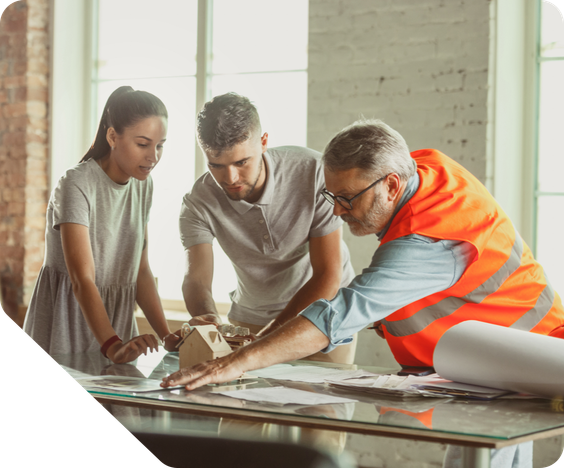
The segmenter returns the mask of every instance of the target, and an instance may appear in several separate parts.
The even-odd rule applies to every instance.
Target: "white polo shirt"
[[[179,220],[181,241],[185,249],[198,244],[207,243],[211,245],[215,237],[232,262],[237,276],[237,289],[229,294],[232,300],[229,318],[258,325],[266,325],[280,313],[295,294],[312,276],[308,241],[310,237],[321,237],[332,233],[342,225],[341,219],[333,215],[331,206],[320,193],[325,184],[318,152],[302,147],[288,146],[270,149],[263,155],[268,169],[266,184],[261,198],[255,203],[231,200],[208,172],[196,181],[191,191],[184,196]],[[341,242],[343,273],[341,286],[347,286],[354,276],[346,243]]]

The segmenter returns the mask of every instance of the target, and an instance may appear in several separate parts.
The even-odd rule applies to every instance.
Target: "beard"
[[[381,198],[377,193],[372,205],[366,214],[362,219],[358,219],[350,215],[345,214],[340,216],[348,225],[352,234],[356,236],[364,236],[380,232],[384,227],[391,214],[391,209],[386,208],[381,202]]]
[[[258,174],[254,182],[250,183],[246,182],[240,183],[244,188],[238,193],[230,193],[227,189],[223,188],[226,195],[232,200],[237,201],[244,200],[250,196],[254,191],[262,172],[263,168],[263,162],[261,157],[261,159]]]

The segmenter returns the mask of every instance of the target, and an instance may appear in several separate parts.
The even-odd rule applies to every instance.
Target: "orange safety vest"
[[[564,337],[564,311],[560,298],[548,282],[542,267],[535,261],[530,250],[516,231],[510,219],[482,184],[462,166],[438,151],[426,149],[413,152],[412,156],[417,163],[420,180],[419,189],[395,216],[381,244],[412,234],[416,234],[441,240],[446,239],[463,241],[472,244],[476,253],[463,275],[452,287],[414,302],[389,315],[382,323],[386,339],[398,363],[404,366],[433,367],[433,354],[436,344],[446,330],[463,321],[476,320],[546,335]]]

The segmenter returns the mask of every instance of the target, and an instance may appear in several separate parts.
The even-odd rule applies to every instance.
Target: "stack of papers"
[[[374,378],[349,379],[342,381],[333,381],[327,382],[333,387],[342,389],[360,391],[368,394],[393,396],[401,398],[418,397],[437,397],[441,398],[462,397],[474,399],[488,400],[506,395],[507,391],[449,381],[440,377],[436,373],[428,376],[414,376],[380,375]]]
[[[442,378],[437,374],[425,376],[400,376],[388,374],[377,374],[362,370],[346,370],[310,365],[298,366],[287,364],[281,364],[245,373],[248,376],[308,383],[327,384],[340,389],[357,391],[375,395],[385,395],[400,398],[425,397],[447,398],[460,397],[474,399],[489,400],[508,394],[508,391],[450,381]]]

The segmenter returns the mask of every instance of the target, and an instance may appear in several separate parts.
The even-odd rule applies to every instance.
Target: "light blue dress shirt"
[[[338,345],[350,343],[354,334],[373,322],[383,319],[403,307],[424,297],[449,288],[458,281],[468,265],[473,254],[473,247],[465,242],[450,240],[437,240],[419,235],[413,234],[398,238],[379,247],[374,254],[369,266],[346,287],[340,289],[332,301],[318,300],[302,311],[301,315],[309,320],[330,339],[330,344],[322,351],[328,353]],[[383,238],[396,214],[411,198],[420,186],[419,175],[415,174],[409,180],[404,193],[389,223],[378,235],[379,240]]]

